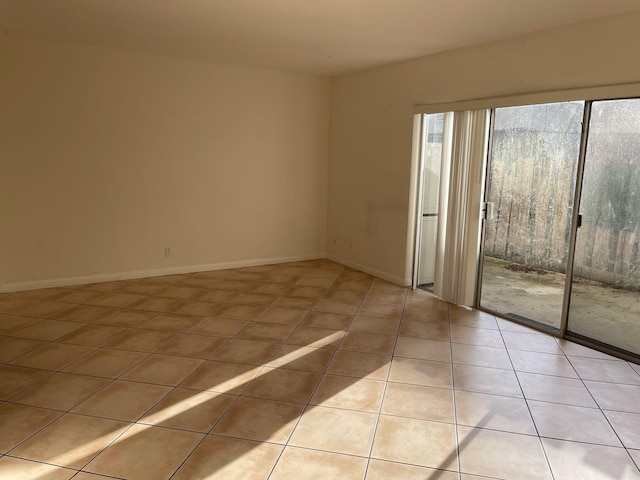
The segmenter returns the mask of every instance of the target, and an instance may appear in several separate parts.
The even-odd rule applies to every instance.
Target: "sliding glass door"
[[[581,225],[577,232],[567,332],[640,355],[640,117],[640,99],[592,102],[580,203]]]
[[[501,108],[495,109],[491,132],[485,196],[486,206],[477,303],[484,309],[555,330],[560,329],[568,252],[573,200],[581,136],[584,102],[561,103]]]

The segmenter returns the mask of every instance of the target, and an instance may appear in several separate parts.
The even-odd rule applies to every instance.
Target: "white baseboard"
[[[380,270],[357,263],[347,259],[330,254],[326,254],[326,258],[333,261],[354,269],[361,271],[404,287],[411,285],[411,279],[402,278],[392,275]]]
[[[290,262],[314,260],[326,258],[325,253],[284,257],[255,259],[209,264],[174,267],[156,269],[80,276],[21,282],[7,283],[0,286],[0,293],[7,292],[21,291],[96,283],[141,278],[215,270],[246,267]]]

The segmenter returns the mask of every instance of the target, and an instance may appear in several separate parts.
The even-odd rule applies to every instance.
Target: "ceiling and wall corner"
[[[0,27],[7,31],[40,36],[44,38],[84,43],[122,49],[194,58],[208,61],[258,66],[326,75],[335,75],[524,34],[604,16],[618,14],[640,8],[638,0],[612,0],[602,1],[580,0],[483,0],[394,0],[326,0],[319,2],[292,0],[244,0],[222,1],[200,0],[1,0],[0,5]]]

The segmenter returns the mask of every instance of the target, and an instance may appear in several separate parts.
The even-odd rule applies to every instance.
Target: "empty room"
[[[640,480],[640,62],[640,5],[637,0],[446,1],[141,0],[0,0],[0,480],[214,479],[297,480]]]

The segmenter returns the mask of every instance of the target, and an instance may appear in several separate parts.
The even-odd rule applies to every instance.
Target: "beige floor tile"
[[[451,389],[447,388],[438,388],[388,382],[382,407],[381,413],[390,415],[450,423],[454,423],[454,412],[453,393]]]
[[[373,459],[369,463],[365,480],[459,480],[457,473],[423,467]]]
[[[475,328],[481,328],[498,330],[498,323],[494,315],[473,309],[459,308],[455,309],[452,309],[450,317],[451,325]]]
[[[476,345],[500,348],[504,348],[505,346],[500,331],[480,328],[472,328],[452,325],[450,328],[451,342],[458,343]]]
[[[272,307],[282,308],[299,309],[308,311],[315,305],[317,300],[309,298],[292,297],[285,295],[279,298],[273,303]]]
[[[149,355],[147,353],[101,348],[75,362],[64,369],[65,372],[79,374],[113,378],[117,377]]]
[[[320,378],[318,374],[306,372],[280,369],[264,368],[258,377],[254,379],[243,393],[243,395],[297,403],[307,403]]]
[[[358,310],[358,315],[362,316],[383,317],[398,320],[400,320],[403,309],[403,305],[380,303],[366,299],[365,299]]]
[[[263,323],[272,323],[290,325],[298,325],[309,312],[306,310],[294,309],[274,307],[270,307],[261,314],[256,320]]]
[[[36,432],[59,416],[61,412],[10,403],[0,403],[0,453],[5,453]]]
[[[47,341],[54,341],[82,327],[83,323],[71,322],[67,322],[55,320],[44,320],[35,324],[27,326],[19,330],[12,332],[11,335],[16,337]]]
[[[307,372],[322,373],[333,356],[333,350],[321,348],[315,348],[291,345],[282,345],[278,350],[266,366],[274,368],[279,368],[289,370],[295,370]]]
[[[74,305],[66,303],[43,300],[41,301],[37,301],[21,308],[15,311],[14,314],[33,317],[46,318],[50,318],[67,310],[72,309]]]
[[[523,350],[544,353],[559,354],[563,353],[555,338],[549,335],[542,333],[530,333],[510,332],[504,331],[502,334],[504,341],[508,349],[513,350]]]
[[[561,405],[536,401],[528,401],[529,407],[540,436],[543,437],[613,446],[622,446],[618,438],[603,413],[598,409],[566,405]]]
[[[143,480],[155,480],[169,477],[181,464],[202,438],[203,434],[143,425],[134,425],[121,437],[83,469],[87,471],[106,475]]]
[[[198,391],[191,389],[177,388],[168,395],[149,411],[138,423],[150,424],[160,426],[207,433],[226,411],[237,396],[205,391]]]
[[[433,307],[428,304],[413,303],[413,302],[409,296],[402,317],[403,322],[418,322],[430,324],[436,324],[446,326],[446,330],[448,331],[449,320],[446,306],[443,310],[431,308]]]
[[[240,295],[232,300],[229,304],[229,306],[242,305],[255,306],[259,306],[266,307],[272,304],[278,297],[278,295],[272,294],[262,294],[251,292],[245,292]]]
[[[109,380],[103,378],[63,373],[57,373],[12,398],[12,401],[23,404],[65,411],[69,410],[107,384]]]
[[[50,343],[13,361],[13,364],[27,367],[52,370],[59,370],[73,362],[95,350],[95,348],[85,346]]]
[[[517,375],[526,399],[589,407],[597,407],[591,395],[580,380],[576,379],[544,375],[518,372]]]
[[[205,292],[205,290],[201,288],[185,286],[172,285],[155,293],[155,295],[168,298],[189,299],[197,296]]]
[[[347,480],[362,480],[368,461],[364,458],[292,447],[286,447],[269,479],[274,480],[289,480],[294,478],[298,480],[332,480],[336,479]]]
[[[604,410],[616,410],[625,412],[640,413],[640,386],[598,382],[590,381],[584,381],[586,387],[593,396],[600,407]]]
[[[544,438],[542,442],[552,470],[556,480],[571,480],[575,479],[586,480],[636,480],[640,479],[640,471],[633,463],[628,453],[622,448],[564,441]]]
[[[243,340],[234,340],[232,339],[213,354],[212,359],[229,362],[240,363],[251,365],[261,365],[268,361],[279,346],[272,343]]]
[[[522,398],[523,394],[515,374],[513,371],[467,365],[453,364],[454,382],[456,390],[462,390],[475,392],[509,396]]]
[[[74,413],[101,417],[110,419],[126,421],[134,421],[140,417],[171,391],[171,387],[116,380],[75,407],[72,411]]]
[[[145,296],[136,294],[116,292],[117,293],[107,293],[91,300],[85,303],[92,305],[112,307],[119,308],[126,307],[145,298]]]
[[[213,317],[209,318],[206,318],[185,332],[192,334],[209,335],[229,338],[234,336],[248,324],[247,321],[227,319]]]
[[[360,378],[367,378],[381,380],[386,380],[391,360],[389,356],[366,354],[367,353],[354,352],[343,350],[338,350],[335,354],[327,370],[328,374],[341,375]]]
[[[285,338],[288,337],[295,327],[290,325],[270,324],[268,323],[252,322],[237,334],[237,339],[257,341],[276,343],[282,343]]]
[[[553,480],[541,445],[539,437],[483,429],[458,426],[458,431],[460,446],[460,471],[465,473],[499,478],[507,480]]]
[[[223,345],[227,342],[227,338],[221,338],[202,335],[182,334],[158,350],[158,353],[169,355],[202,359],[207,359],[219,349]]]
[[[4,400],[16,394],[21,391],[26,389],[50,376],[52,372],[43,370],[7,365],[0,365],[0,399]]]
[[[254,319],[265,310],[265,306],[245,305],[228,305],[222,307],[216,311],[215,316],[221,318],[249,321]]]
[[[151,330],[133,329],[127,333],[127,335],[113,342],[109,345],[111,348],[135,351],[144,352],[154,352],[162,347],[178,336],[175,332],[167,332]]]
[[[69,480],[77,471],[51,465],[9,457],[0,458],[0,480],[15,480],[18,471],[20,480]]]
[[[493,368],[512,370],[512,364],[505,348],[488,347],[475,345],[469,345],[454,343],[452,345],[452,354],[454,363]]]
[[[298,420],[304,409],[303,405],[286,402],[246,397],[240,397],[232,406],[213,429],[212,433],[251,440],[264,441],[283,444],[287,442]]]
[[[405,320],[401,322],[399,333],[399,335],[406,337],[418,338],[428,340],[445,342],[449,342],[450,338],[449,331],[449,326],[446,324],[427,323],[420,321]]]
[[[124,374],[121,378],[127,380],[157,384],[175,386],[181,382],[204,362],[200,359],[172,356],[157,354],[153,354],[136,366]]]
[[[6,297],[5,293],[0,299],[0,313],[12,313],[25,307],[35,302],[35,300],[31,299],[15,297]]]
[[[456,391],[455,395],[456,401],[457,423],[462,425],[523,434],[536,435],[536,430],[527,405],[524,399],[470,392]]]
[[[91,325],[85,325],[78,329],[58,339],[57,341],[71,344],[93,346],[98,347],[108,345],[118,341],[120,339],[126,337],[131,333],[131,329],[124,327],[105,325]]]
[[[638,468],[640,468],[640,450],[630,449],[627,450],[627,451],[635,463]]]
[[[85,323],[92,323],[109,314],[118,311],[111,308],[102,306],[86,305],[78,305],[69,310],[66,310],[54,317],[58,320]],[[96,295],[100,297],[100,293],[79,290],[73,294],[77,295],[88,294],[92,296]]]
[[[435,341],[413,338],[402,337],[398,336],[396,346],[394,352],[394,356],[446,362],[451,363],[451,344],[448,342]]]
[[[447,388],[452,388],[452,381],[451,364],[440,362],[396,357],[392,361],[389,377],[390,381],[417,385]]]
[[[41,341],[10,337],[4,337],[0,336],[0,363],[8,363],[12,360],[45,346],[47,343]]]
[[[158,312],[152,312],[132,310],[115,310],[100,318],[96,319],[94,323],[99,324],[127,327],[136,327],[144,323],[158,315]]]
[[[8,335],[12,333],[20,330],[28,326],[41,322],[41,319],[30,317],[6,314],[0,314],[0,334],[4,335]]]
[[[515,370],[519,372],[535,373],[547,375],[552,375],[573,378],[578,378],[574,368],[564,355],[551,354],[518,350],[510,350],[509,354]]]
[[[299,285],[295,285],[287,290],[287,295],[293,297],[300,297],[305,298],[318,299],[326,293],[326,289],[321,287],[307,286]]]
[[[59,418],[30,438],[10,453],[23,458],[50,463],[56,465],[74,468],[80,468],[123,432],[128,423],[111,420],[68,413]]]
[[[368,456],[371,446],[377,418],[375,414],[315,406],[305,411],[290,440],[289,445],[352,455]]]
[[[283,446],[267,443],[262,443],[225,437],[210,435],[203,441],[185,463],[180,468],[172,480],[191,480],[195,479],[222,480],[240,479],[245,480],[266,480],[282,451]]]
[[[457,454],[456,447],[455,426],[451,424],[414,419],[386,416],[382,415],[379,421],[371,456],[376,459],[393,461],[446,470],[457,468]]]
[[[159,297],[146,297],[142,299],[129,305],[128,304],[128,308],[139,310],[158,312],[169,312],[177,306],[181,301],[178,299]]]
[[[325,375],[318,386],[309,404],[374,413],[378,413],[382,400],[385,384],[384,382],[375,380],[350,378],[341,376]]]
[[[345,332],[341,330],[336,330],[299,326],[292,332],[290,336],[285,339],[284,344],[289,344],[299,346],[305,346],[315,348],[324,348],[333,349],[337,348],[345,334]]]
[[[153,330],[157,330],[177,332],[182,332],[192,327],[205,318],[203,317],[193,316],[189,315],[165,314],[158,315],[158,316],[141,325],[140,328]]]
[[[226,290],[211,289],[195,297],[197,300],[213,302],[220,303],[225,303],[230,301],[239,295],[239,292]]]
[[[351,331],[347,331],[338,348],[342,350],[346,350],[372,354],[391,355],[393,351],[396,340],[396,336],[386,335],[381,335],[363,332]]]
[[[180,386],[202,390],[214,391],[222,393],[239,394],[255,376],[261,368],[249,365],[231,363],[212,361],[205,361],[202,365],[195,370]]]
[[[109,477],[101,475],[85,472],[79,472],[75,477],[74,475],[73,480],[113,480],[113,477]]]
[[[177,314],[191,315],[205,317],[209,315],[224,304],[222,303],[216,302],[189,300],[185,300],[175,305],[170,311]]]
[[[370,316],[358,314],[354,318],[349,326],[350,331],[366,332],[384,335],[396,335],[401,322],[397,319],[381,317]]]
[[[605,382],[640,385],[640,376],[627,362],[620,360],[609,360],[580,357],[569,357],[569,360],[582,380],[589,380]]]
[[[640,414],[632,413],[609,411],[603,411],[612,426],[620,438],[624,446],[629,449],[640,449]]]
[[[351,290],[345,289],[333,288],[328,291],[325,298],[330,301],[344,303],[353,304],[357,303],[359,307],[365,296],[364,292],[360,290]]]
[[[335,281],[335,279],[330,277],[328,278],[323,277],[307,276],[302,276],[296,283],[296,285],[309,286],[319,287],[326,288],[330,287]]]
[[[314,310],[324,312],[331,312],[336,313],[349,314],[354,315],[359,307],[360,302],[343,302],[335,301],[327,299],[322,299],[314,306]]]
[[[354,315],[328,312],[313,311],[302,321],[301,325],[312,327],[325,328],[338,330],[342,329],[346,329],[350,323]]]
[[[278,295],[283,293],[288,287],[285,285],[277,283],[261,283],[251,288],[250,291],[254,293],[267,294]]]

